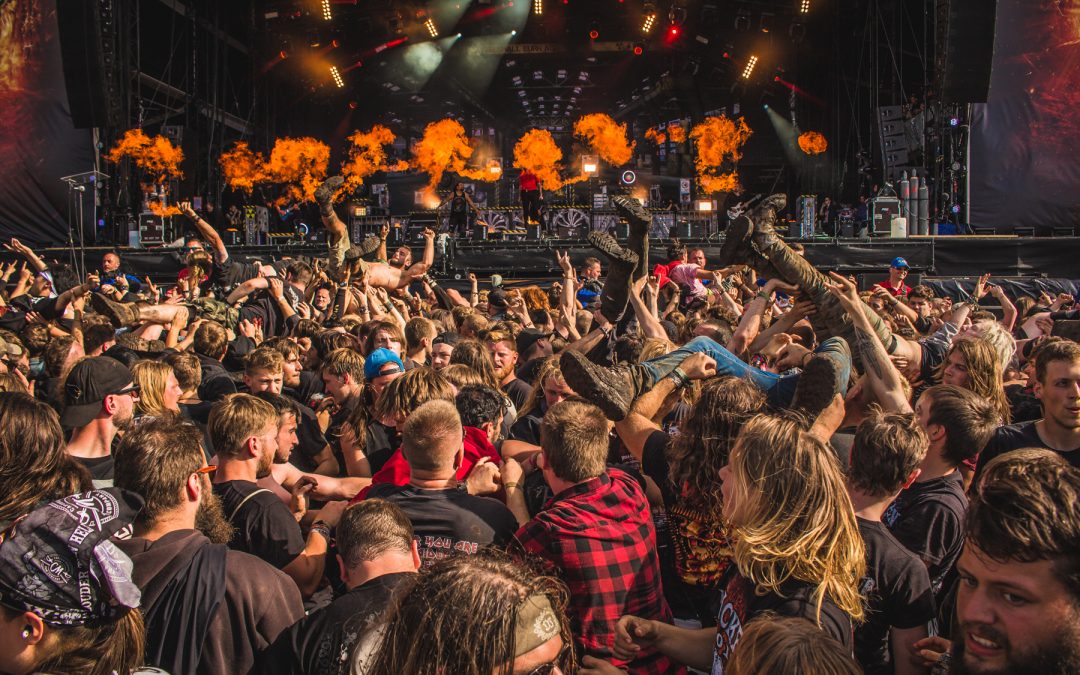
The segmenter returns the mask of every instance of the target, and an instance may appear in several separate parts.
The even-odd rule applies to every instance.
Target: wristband
[[[689,385],[690,381],[685,372],[678,367],[676,367],[669,376],[675,383],[676,388],[681,389]]]
[[[331,528],[325,521],[317,520],[311,525],[309,533],[317,533],[325,539],[328,544],[331,542]]]
[[[504,489],[510,490],[509,489],[517,488],[518,487],[518,483],[513,481],[508,481],[510,482],[505,482],[503,485]]]
[[[755,299],[759,298],[764,299],[767,303],[771,297],[771,293],[767,293],[762,290],[755,295]]]

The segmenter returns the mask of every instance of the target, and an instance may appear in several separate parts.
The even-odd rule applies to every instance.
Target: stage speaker
[[[878,197],[871,200],[870,205],[871,218],[873,225],[872,230],[874,235],[887,237],[891,236],[892,230],[891,225],[893,217],[901,215],[899,199],[890,197]]]
[[[528,223],[526,226],[526,240],[536,241],[541,238],[541,225],[538,223]]]
[[[105,73],[104,52],[102,48],[99,3],[74,0],[58,0],[56,6],[58,28],[66,90],[74,128],[90,128],[107,126],[106,78]]]
[[[937,0],[937,50],[935,67],[939,81],[940,100],[946,103],[983,103],[988,99],[995,35],[997,0]]]

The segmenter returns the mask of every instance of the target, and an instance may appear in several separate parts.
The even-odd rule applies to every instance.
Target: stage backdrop
[[[59,177],[92,170],[95,166],[91,131],[73,129],[67,102],[57,30],[55,0],[10,0],[0,3],[0,237],[5,241],[14,236],[33,246],[67,242],[67,187],[60,182]],[[88,232],[94,226],[87,221]],[[85,199],[92,198],[88,190]]]
[[[998,0],[995,48],[988,103],[975,105],[973,114],[971,160],[971,224],[977,226],[994,226],[1004,232],[1018,226],[1044,227],[1080,225],[1080,95],[1080,0]]]

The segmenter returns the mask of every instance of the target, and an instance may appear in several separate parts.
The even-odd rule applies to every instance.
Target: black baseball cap
[[[516,338],[516,349],[519,354],[524,354],[537,342],[541,340],[550,338],[551,334],[535,328],[527,328],[519,332]]]
[[[86,358],[76,364],[69,373],[64,386],[64,407],[61,417],[61,423],[68,428],[78,428],[89,424],[100,411],[102,403],[107,396],[137,391],[138,387],[134,385],[131,372],[117,360],[105,356]]]

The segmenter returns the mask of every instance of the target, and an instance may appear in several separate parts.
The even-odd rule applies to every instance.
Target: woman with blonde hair
[[[954,342],[937,374],[940,383],[953,385],[972,391],[980,397],[992,402],[1004,424],[1009,424],[1011,419],[1011,409],[1005,393],[1001,367],[997,349],[986,339],[975,337],[959,337]]]
[[[692,630],[631,616],[623,616],[617,625],[614,652],[619,659],[630,659],[647,644],[689,667],[723,673],[748,622],[766,613],[808,619],[850,652],[853,647],[852,622],[862,620],[864,611],[858,585],[866,570],[865,551],[839,464],[829,447],[804,429],[799,419],[762,414],[745,424],[731,452],[729,463],[721,471],[724,518],[731,529],[735,569],[719,592],[717,627]]]
[[[139,396],[136,406],[137,415],[157,417],[180,414],[179,400],[183,397],[183,392],[171,366],[161,361],[142,360],[132,366],[132,377],[139,390]]]

